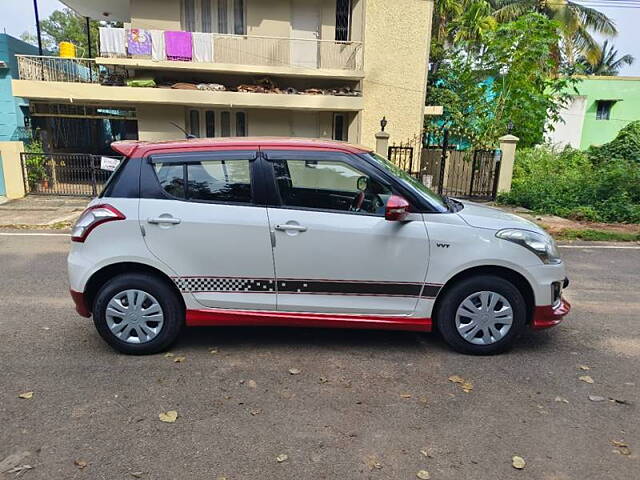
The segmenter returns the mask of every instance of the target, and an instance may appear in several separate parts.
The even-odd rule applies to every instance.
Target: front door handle
[[[307,231],[308,228],[304,226],[295,224],[280,224],[282,225],[277,225],[276,224],[275,229],[279,231],[294,231],[303,232]]]
[[[157,217],[153,218],[148,218],[147,221],[150,224],[180,224],[181,220],[177,218],[171,217]]]

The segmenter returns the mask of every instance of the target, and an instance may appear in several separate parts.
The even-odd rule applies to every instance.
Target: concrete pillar
[[[376,153],[385,157],[388,155],[388,147],[390,135],[386,132],[380,131],[375,134],[376,142]]]
[[[17,141],[7,141],[5,142],[0,142],[0,160],[2,163],[2,171],[4,175],[5,192],[6,198],[13,199],[25,197],[24,177],[20,154],[24,151],[24,146],[23,142]]]
[[[519,138],[510,134],[508,134],[499,138],[500,147],[502,154],[499,176],[497,190],[498,193],[506,193],[510,191],[511,187],[513,172],[513,168],[517,144]]]

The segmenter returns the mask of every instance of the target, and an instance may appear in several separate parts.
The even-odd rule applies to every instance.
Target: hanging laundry
[[[128,45],[127,47],[129,55],[133,55],[150,56],[152,53],[152,39],[149,31],[143,29],[133,28],[128,31]]]
[[[192,60],[192,37],[191,32],[177,31],[165,31],[164,34],[166,55],[169,60],[188,61]]]
[[[162,61],[166,60],[164,34],[164,32],[160,30],[150,30],[151,39],[152,47],[152,61]]]
[[[213,62],[213,36],[209,33],[192,33],[193,45],[193,60],[197,62]]]
[[[99,27],[100,55],[107,57],[126,57],[126,33],[124,28],[117,28]]]

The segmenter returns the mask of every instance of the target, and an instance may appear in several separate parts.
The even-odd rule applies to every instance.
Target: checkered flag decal
[[[240,292],[271,293],[275,292],[275,283],[273,280],[259,279],[231,278],[217,277],[176,277],[174,281],[182,293],[207,292],[214,292],[229,293]]]

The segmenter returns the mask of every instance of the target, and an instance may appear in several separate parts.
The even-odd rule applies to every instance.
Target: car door
[[[413,313],[422,294],[428,263],[428,245],[426,228],[423,221],[395,222],[384,220],[385,205],[392,192],[392,188],[376,175],[374,170],[357,157],[341,152],[281,150],[270,150],[263,153],[272,175],[277,204],[267,207],[274,243],[274,253],[277,287],[277,309],[282,311],[357,314],[408,315]]]
[[[145,234],[145,241],[151,253],[168,265],[176,274],[175,282],[183,292],[192,294],[197,301],[205,307],[256,310],[273,310],[276,306],[274,270],[266,207],[257,204],[257,192],[255,167],[256,151],[218,150],[209,152],[151,154],[143,163],[140,209],[140,222]]]

